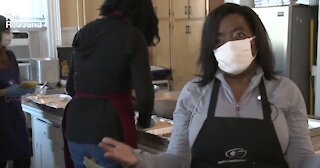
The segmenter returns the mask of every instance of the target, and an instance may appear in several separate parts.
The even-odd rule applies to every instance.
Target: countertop
[[[64,109],[57,109],[43,105],[35,103],[27,99],[23,99],[22,101],[22,105],[23,111],[32,115],[32,116],[41,118],[49,121],[59,127],[61,127]],[[169,139],[148,133],[143,130],[137,130],[138,143],[138,147],[142,149],[149,152],[154,153],[164,152],[166,149],[169,142]]]
[[[58,126],[61,127],[62,119],[64,110],[62,109],[57,109],[49,107],[45,105],[36,104],[36,103],[23,99],[22,103],[22,107],[24,111],[34,116],[40,117],[48,120]],[[169,137],[166,138],[148,133],[144,130],[137,130],[138,142],[138,146],[142,149],[153,153],[164,152],[166,149],[168,145],[169,141]],[[318,151],[320,150],[320,120],[310,118],[309,121],[309,126],[310,134],[315,150]]]

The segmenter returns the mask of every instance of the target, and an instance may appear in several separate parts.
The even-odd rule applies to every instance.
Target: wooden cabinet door
[[[203,18],[205,17],[207,12],[206,11],[207,0],[189,0],[190,3],[189,4],[188,10],[189,16],[189,18]]]
[[[61,23],[61,27],[76,27],[78,26],[77,19],[78,15],[77,10],[77,0],[60,0],[60,13]]]
[[[177,20],[179,21],[174,21],[173,25],[174,27],[173,31],[172,48],[172,68],[173,86],[173,90],[180,90],[186,83],[189,78],[188,79],[189,74],[188,70],[190,65],[188,64],[189,62],[188,42],[187,31],[187,21],[185,20]]]
[[[83,10],[84,24],[89,23],[89,22],[94,20],[98,18],[99,18],[99,11],[100,13],[99,9],[101,6],[103,2],[103,0],[83,0]]]
[[[170,0],[152,0],[155,12],[159,19],[169,19],[170,15],[169,13],[170,11]]]
[[[188,62],[190,65],[189,73],[191,74],[195,74],[197,71],[197,65],[196,63],[200,55],[201,44],[202,28],[203,30],[204,19],[200,19],[198,20],[190,20],[187,22],[187,26],[189,26],[188,35],[188,51],[190,55]]]
[[[169,68],[171,67],[170,54],[170,21],[168,20],[159,20],[159,27],[160,43],[157,44],[155,48],[155,54],[154,61],[153,63],[158,66],[163,66],[161,67]]]
[[[224,3],[224,0],[209,0],[209,12],[210,12],[216,8]]]
[[[174,19],[184,19],[188,18],[188,9],[189,3],[188,5],[188,0],[172,0],[173,16]]]
[[[61,23],[61,27],[81,27],[87,23],[98,18],[99,18],[99,9],[103,2],[103,0],[60,0],[60,7]]]
[[[181,90],[186,83],[194,78],[197,73],[198,68],[197,61],[199,57],[200,53],[200,46],[202,30],[204,20],[180,20],[174,22],[173,38],[172,53],[172,57],[173,79],[173,90]]]

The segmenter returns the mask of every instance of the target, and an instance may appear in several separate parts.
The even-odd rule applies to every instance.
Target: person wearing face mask
[[[261,21],[255,12],[248,7],[227,3],[217,8],[208,15],[205,22],[202,35],[201,51],[199,59],[200,69],[200,76],[185,85],[178,100],[173,116],[174,123],[169,145],[165,153],[155,155],[132,149],[124,144],[107,137],[101,140],[100,147],[105,150],[105,157],[111,158],[129,166],[140,168],[278,168],[320,168],[320,159],[315,153],[311,142],[308,128],[306,107],[302,96],[296,85],[288,79],[274,74],[274,67],[275,63],[267,33]]]
[[[13,52],[7,49],[7,47],[10,43],[12,39],[12,34],[9,27],[6,27],[6,18],[0,15],[0,42],[1,40],[0,49],[0,168],[5,168],[8,160],[13,160],[14,168],[29,168],[31,163],[30,161],[31,151],[31,147],[29,142],[28,137],[24,114],[22,110],[20,98],[23,95],[34,92],[34,89],[29,89],[25,88],[20,85],[20,79],[18,65],[15,56]]]

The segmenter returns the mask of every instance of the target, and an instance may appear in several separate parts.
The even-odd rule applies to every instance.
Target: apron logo
[[[245,159],[247,154],[247,150],[246,150],[242,148],[236,148],[229,150],[225,152],[225,156],[226,156],[228,160],[226,160],[218,161],[218,164],[235,163],[242,162],[246,162],[247,160]]]
[[[242,148],[234,148],[236,149],[227,150],[229,151],[225,152],[226,157],[230,159],[236,159],[245,158],[247,153],[247,150],[245,150]]]

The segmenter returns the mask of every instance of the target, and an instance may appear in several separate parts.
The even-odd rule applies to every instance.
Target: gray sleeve
[[[134,168],[180,168],[181,166],[178,161],[179,160],[178,156],[171,154],[167,153],[157,154],[152,154],[145,152],[143,152],[139,150],[135,150],[136,157],[137,155],[139,159],[139,162],[137,166]]]
[[[136,154],[139,158],[139,164],[136,168],[190,168],[191,156],[189,141],[189,122],[191,117],[191,113],[188,109],[185,103],[187,99],[190,99],[190,92],[188,88],[189,87],[185,87],[180,94],[176,107],[173,118],[174,118],[174,123],[172,131],[172,134],[170,138],[170,142],[167,151],[164,153],[155,155],[143,152],[136,151]]]
[[[299,168],[319,168],[320,166],[320,156],[312,155],[313,156],[309,156],[304,159]]]
[[[308,123],[307,112],[304,100],[298,88],[294,83],[290,82],[291,84],[287,86],[291,88],[291,93],[287,93],[289,97],[288,98],[288,110],[286,113],[286,118],[289,130],[289,142],[287,150],[285,155],[288,162],[290,168],[296,168],[300,167],[301,163],[307,158],[315,155],[312,143],[311,142],[310,133],[308,127]]]
[[[189,126],[192,113],[189,109],[190,109],[190,101],[193,97],[192,93],[194,90],[191,83],[189,82],[183,89],[180,94],[177,103],[176,108],[173,115],[174,121],[174,125],[172,130],[172,134],[170,138],[170,142],[168,146],[167,153],[173,154],[174,155],[179,156],[179,160],[178,161],[180,162],[181,168],[188,168],[190,167],[191,159],[191,153],[190,149],[191,149],[189,141]]]

